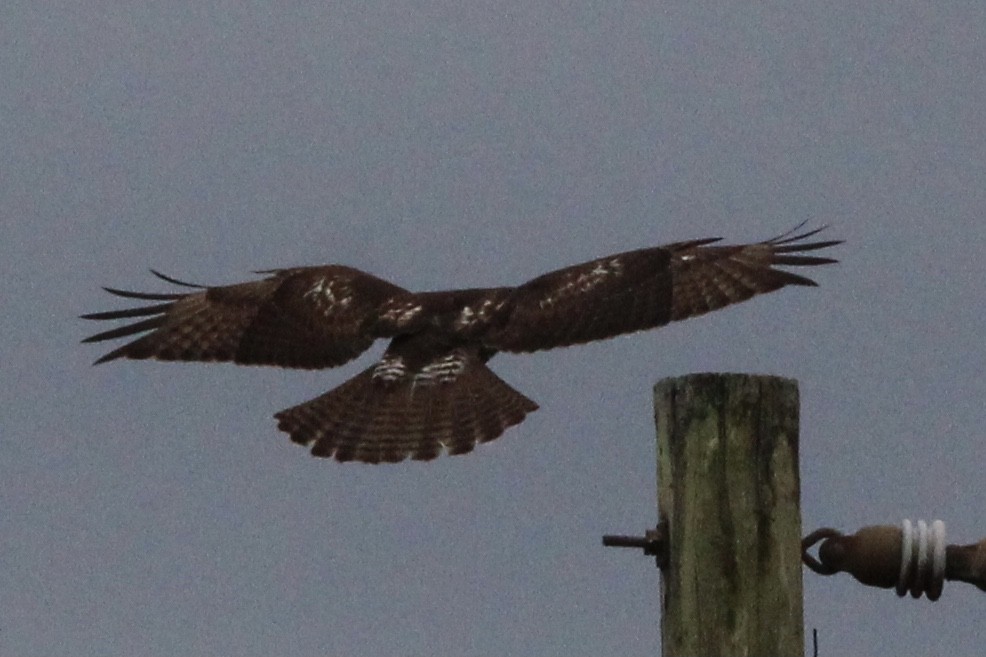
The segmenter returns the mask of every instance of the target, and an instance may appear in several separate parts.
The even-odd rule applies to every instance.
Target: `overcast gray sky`
[[[162,2],[8,2],[0,10],[0,268],[5,286],[0,351],[3,456],[0,460],[0,653],[13,655],[654,654],[659,651],[659,576],[643,556],[600,547],[603,532],[639,532],[656,522],[651,386],[657,379],[698,371],[772,372],[801,381],[804,530],[942,517],[956,543],[986,537],[984,462],[986,205],[986,6],[981,0],[858,2],[475,2],[371,0],[356,3]],[[845,240],[838,265],[814,271],[820,288],[788,290],[661,330],[583,347],[492,361],[496,373],[542,406],[522,424],[470,455],[379,468],[314,459],[276,430],[273,412],[320,394],[367,366],[372,354],[342,369],[313,373],[217,365],[128,362],[90,368],[102,350],[77,342],[96,328],[75,317],[121,306],[98,286],[165,291],[147,267],[211,285],[245,280],[252,269],[335,262],[360,267],[413,289],[514,284],[556,267],[619,251],[708,235],[743,241],[770,237],[806,220]],[[975,654],[983,651],[984,593],[951,583],[936,604],[805,572],[805,627],[819,629],[823,656]]]

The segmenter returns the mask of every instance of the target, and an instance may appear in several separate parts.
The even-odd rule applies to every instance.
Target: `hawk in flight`
[[[92,320],[143,319],[85,338],[88,343],[144,334],[101,357],[96,364],[121,358],[175,361],[216,361],[308,369],[333,368],[354,359],[382,337],[391,340],[381,360],[326,394],[275,414],[279,428],[316,456],[373,463],[432,459],[444,451],[459,455],[496,438],[539,407],[488,369],[487,362],[498,352],[530,352],[609,338],[696,316],[790,285],[815,286],[814,280],[776,267],[815,266],[837,261],[813,254],[840,241],[808,241],[822,229],[796,234],[796,230],[760,243],[719,246],[720,237],[686,241],[612,255],[545,274],[518,286],[414,293],[365,272],[339,264],[262,271],[263,280],[218,287],[195,286],[152,271],[160,279],[192,290],[169,293],[146,293],[104,288],[117,297],[161,303],[82,316]]]

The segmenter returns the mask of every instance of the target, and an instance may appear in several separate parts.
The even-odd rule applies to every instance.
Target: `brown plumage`
[[[381,361],[322,396],[276,414],[280,428],[315,455],[374,463],[432,459],[441,453],[460,454],[501,435],[505,429],[522,421],[537,405],[496,376],[485,363],[498,352],[527,352],[577,344],[647,329],[709,312],[788,285],[815,286],[813,280],[775,267],[813,266],[837,262],[830,258],[804,254],[839,244],[837,240],[807,242],[822,228],[800,234],[789,233],[756,244],[717,246],[718,238],[680,242],[608,256],[546,274],[516,287],[413,293],[357,269],[336,265],[271,270],[263,280],[227,286],[209,287],[190,284],[153,272],[158,278],[194,291],[158,295],[104,288],[116,296],[160,303],[131,309],[82,315],[91,320],[143,319],[84,339],[87,343],[145,334],[98,359],[96,364],[120,358],[190,361],[216,361],[310,369],[338,366],[357,357],[379,338],[392,339]]]

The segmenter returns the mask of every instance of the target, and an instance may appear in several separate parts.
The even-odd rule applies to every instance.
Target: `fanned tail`
[[[498,437],[509,427],[519,423],[539,406],[506,383],[479,361],[471,360],[451,376],[422,377],[420,373],[388,377],[388,364],[385,360],[317,398],[277,413],[278,427],[289,434],[294,442],[308,446],[315,457],[333,457],[339,461],[359,461],[368,463],[399,462],[409,457],[416,460],[430,460],[440,455],[444,449],[449,455],[471,452],[477,444],[491,441]]]

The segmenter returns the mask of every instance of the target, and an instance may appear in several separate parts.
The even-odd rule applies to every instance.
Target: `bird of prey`
[[[82,316],[94,320],[144,319],[85,338],[86,343],[145,334],[96,360],[96,364],[121,358],[173,361],[215,361],[309,369],[336,367],[356,358],[381,337],[391,340],[381,360],[327,393],[276,414],[279,428],[316,456],[373,463],[432,459],[441,453],[462,454],[498,437],[539,406],[491,372],[486,363],[498,352],[530,352],[609,338],[700,315],[789,285],[815,286],[811,279],[776,267],[815,266],[837,261],[811,253],[841,243],[837,240],[808,241],[823,228],[797,234],[797,229],[760,243],[719,245],[720,237],[684,241],[607,256],[545,274],[518,286],[414,293],[357,269],[337,264],[260,271],[264,279],[232,285],[209,287],[183,282],[151,270],[158,278],[190,290],[170,293],[145,293],[103,288],[118,297],[161,303]]]

